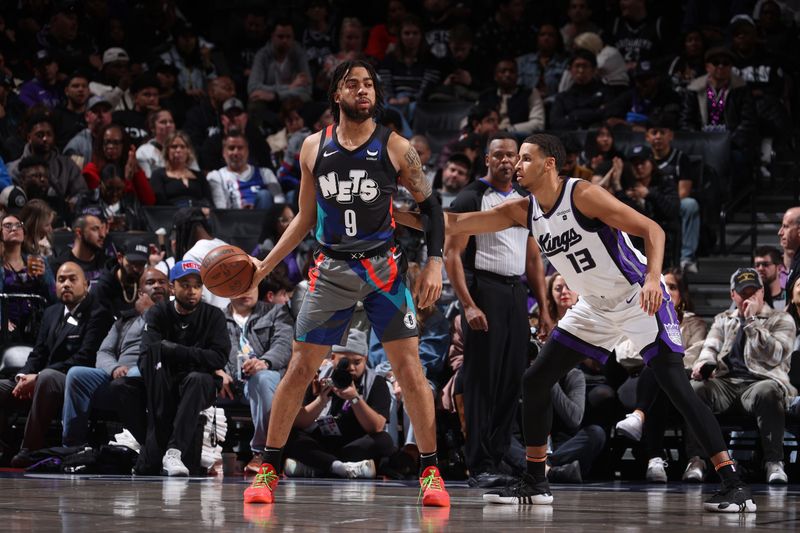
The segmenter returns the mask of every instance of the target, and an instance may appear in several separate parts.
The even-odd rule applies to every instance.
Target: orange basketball
[[[231,297],[239,294],[248,289],[252,282],[255,270],[249,255],[239,248],[231,245],[224,245],[211,250],[205,257],[201,266],[201,277],[204,285],[214,294],[221,297]]]

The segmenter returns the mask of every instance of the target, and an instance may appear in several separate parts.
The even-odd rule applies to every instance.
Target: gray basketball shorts
[[[309,270],[309,288],[301,306],[295,325],[295,340],[322,345],[345,344],[356,303],[362,301],[369,320],[379,340],[389,341],[418,335],[416,312],[411,293],[405,281],[405,266],[400,249],[394,247],[373,257],[346,260],[332,258],[318,251],[313,265]]]

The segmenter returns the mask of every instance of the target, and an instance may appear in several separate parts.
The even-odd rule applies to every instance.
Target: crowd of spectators
[[[562,138],[568,157],[561,173],[593,182],[662,226],[667,236],[664,265],[687,349],[686,369],[698,394],[720,415],[738,409],[757,421],[767,482],[784,483],[783,431],[800,409],[791,370],[800,320],[800,207],[786,210],[779,236],[782,249],[761,246],[730,279],[731,308],[715,316],[710,332],[692,310],[688,279],[699,270],[698,256],[711,250],[700,224],[705,209],[746,189],[771,172],[770,161],[791,155],[800,107],[800,64],[792,53],[799,43],[800,6],[791,1],[683,2],[569,0],[476,2],[387,0],[366,6],[335,0],[294,1],[276,9],[217,5],[205,11],[180,0],[141,0],[125,2],[24,1],[0,8],[0,198],[3,270],[0,280],[3,351],[28,345],[28,361],[0,380],[0,439],[4,461],[20,468],[34,463],[35,451],[48,445],[81,446],[90,442],[89,419],[99,416],[120,420],[141,448],[136,472],[184,475],[199,467],[196,413],[211,406],[249,410],[255,430],[238,447],[245,471],[256,472],[265,442],[272,397],[291,356],[291,331],[315,245],[310,235],[257,290],[231,300],[211,295],[199,280],[199,265],[210,250],[222,244],[213,210],[255,210],[263,213],[263,228],[251,253],[262,257],[272,249],[297,212],[300,148],[311,133],[332,124],[328,95],[331,72],[344,61],[363,58],[374,64],[387,101],[378,120],[410,139],[443,206],[459,211],[484,209],[522,191],[512,184],[519,140],[535,131],[553,131]],[[421,354],[449,456],[476,485],[489,486],[520,470],[517,379],[537,349],[529,328],[556,322],[579,297],[552,271],[546,287],[536,287],[537,268],[545,268],[532,240],[512,232],[499,244],[478,239],[448,240],[444,292],[437,308],[419,312]],[[345,345],[335,347],[307,394],[287,448],[287,474],[358,477],[415,472],[418,450],[392,369],[366,322],[356,320]],[[608,475],[597,459],[624,436],[641,440],[649,481],[667,481],[663,433],[676,416],[649,372],[623,342],[606,370],[587,360],[552,389],[555,418],[548,474],[554,481],[578,482],[587,477]],[[686,133],[726,138],[727,171],[675,146]],[[686,480],[703,480],[706,460],[688,434]],[[420,234],[398,226],[398,238],[417,262],[426,260]],[[445,131],[418,128],[424,116],[458,108]],[[147,209],[172,209],[174,226],[156,234]],[[48,442],[48,426],[61,417],[62,442]],[[395,208],[413,207],[411,196],[400,188]],[[348,383],[330,382],[337,368]]]

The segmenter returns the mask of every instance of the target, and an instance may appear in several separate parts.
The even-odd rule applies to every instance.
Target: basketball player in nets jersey
[[[313,229],[319,246],[309,273],[309,289],[297,317],[291,362],[275,393],[261,470],[243,496],[246,503],[271,503],[282,464],[282,451],[308,386],[333,344],[344,345],[356,301],[362,300],[371,325],[381,341],[404,393],[404,400],[416,432],[421,462],[420,480],[423,505],[449,507],[449,497],[437,467],[434,404],[419,359],[415,304],[405,281],[405,262],[400,248],[395,246],[392,196],[396,193],[398,181],[410,191],[428,220],[427,243],[428,261],[420,276],[417,306],[423,308],[434,304],[440,295],[444,222],[442,211],[424,174],[418,154],[408,141],[373,120],[384,98],[374,69],[364,61],[347,61],[334,70],[329,99],[336,123],[306,138],[300,153],[301,177],[298,214],[264,262],[253,259],[256,269],[255,286]],[[355,393],[348,401],[357,418],[379,416]]]
[[[527,227],[545,255],[581,299],[558,323],[550,338],[523,376],[523,415],[528,470],[516,484],[484,495],[485,501],[507,504],[550,504],[553,499],[545,475],[547,440],[552,421],[550,390],[557,381],[587,356],[604,363],[623,336],[633,341],[655,373],[660,385],[702,443],[722,480],[721,490],[704,504],[705,510],[719,512],[753,512],[757,509],[749,489],[741,480],[729,456],[717,420],[694,392],[683,369],[681,337],[677,317],[661,277],[665,237],[663,230],[654,222],[620,202],[603,189],[579,179],[560,177],[558,173],[565,159],[565,151],[560,141],[552,135],[533,134],[523,142],[516,168],[518,182],[532,194],[526,198],[503,203],[488,211],[468,213],[447,213],[447,234],[472,234],[494,232],[515,226]],[[641,237],[645,240],[646,258],[632,247],[628,234]]]

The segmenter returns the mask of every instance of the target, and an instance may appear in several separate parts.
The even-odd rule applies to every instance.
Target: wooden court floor
[[[449,483],[453,506],[449,509],[423,509],[417,505],[417,489],[409,483],[397,482],[321,480],[281,481],[274,505],[243,505],[242,493],[248,482],[241,477],[180,479],[85,476],[27,475],[0,473],[0,532],[54,532],[87,533],[135,531],[139,532],[248,531],[343,532],[361,531],[422,532],[455,531],[500,533],[518,531],[578,532],[643,531],[669,532],[684,531],[800,531],[798,512],[799,486],[777,487],[753,486],[759,510],[755,515],[722,515],[703,512],[701,503],[715,485],[696,486],[673,483],[666,486],[625,483],[585,484],[581,486],[553,486],[555,499],[553,506],[518,507],[483,504],[480,490],[467,488],[463,483]]]

